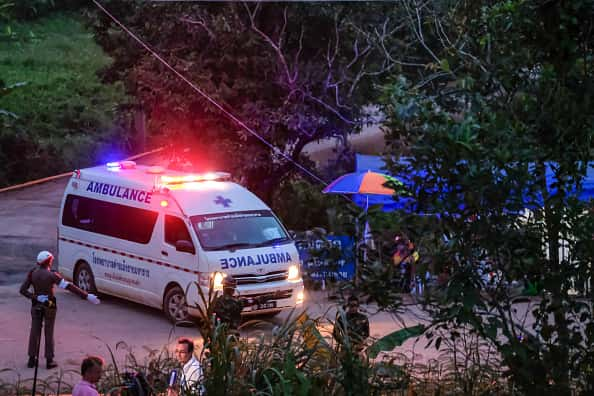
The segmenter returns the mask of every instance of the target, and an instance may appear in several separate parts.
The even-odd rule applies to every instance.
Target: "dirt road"
[[[118,363],[122,363],[127,352],[123,349],[116,349],[116,344],[123,342],[132,350],[137,358],[145,358],[150,350],[173,346],[171,342],[181,335],[191,337],[200,345],[201,339],[196,328],[173,327],[159,310],[149,308],[112,297],[104,297],[100,305],[96,306],[61,290],[58,293],[58,314],[56,324],[56,359],[62,370],[68,372],[65,377],[67,384],[78,380],[78,371],[81,359],[88,354],[97,354],[109,359],[108,345],[115,351]],[[0,374],[0,379],[14,381],[19,377],[27,379],[33,377],[33,369],[26,369],[27,349],[30,321],[30,302],[18,293],[18,284],[0,286],[0,314],[3,319],[0,323],[0,369],[7,368],[12,370]],[[324,292],[308,293],[308,303],[306,307],[311,316],[316,317],[326,314],[329,319],[335,316],[334,303],[329,303]],[[402,327],[403,325],[387,314],[381,313],[371,317],[371,336],[379,337]],[[272,320],[269,325],[248,328],[242,332],[242,336],[256,336],[263,332],[271,332],[272,328],[286,319],[287,314],[281,314]],[[414,340],[410,340],[400,350],[409,354],[416,353],[416,359],[428,359],[436,352],[423,351],[424,341],[415,345]],[[405,316],[407,326],[419,323],[418,312]],[[44,366],[40,368],[40,379],[58,374],[58,370],[46,370]],[[330,324],[326,324],[321,330],[323,334],[331,331]]]

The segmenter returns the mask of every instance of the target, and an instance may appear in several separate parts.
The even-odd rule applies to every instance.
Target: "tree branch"
[[[258,28],[256,24],[255,19],[260,7],[260,3],[259,2],[252,13],[247,5],[248,4],[244,4],[249,16],[251,25],[251,29],[255,32],[270,45],[275,52],[281,64],[283,69],[289,86],[294,87],[296,81],[296,77],[291,74],[288,64],[282,51],[282,35],[284,34],[285,26],[287,21],[286,14],[286,6],[285,9],[285,13],[284,24],[279,35],[279,38],[277,43],[268,35]]]
[[[215,36],[211,30],[207,27],[205,22],[202,20],[194,20],[186,17],[182,17],[178,19],[182,22],[183,22],[194,25],[198,25],[202,27],[207,33],[210,39],[214,39],[216,37]]]

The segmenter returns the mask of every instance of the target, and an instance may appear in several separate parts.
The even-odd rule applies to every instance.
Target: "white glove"
[[[87,300],[95,305],[100,304],[100,299],[94,294],[88,294],[87,296]]]
[[[69,283],[69,282],[64,279],[62,279],[58,285],[60,287],[58,288],[65,289],[68,287]]]
[[[37,297],[36,295],[36,300],[41,303],[46,303],[49,299],[48,295],[38,295]]]

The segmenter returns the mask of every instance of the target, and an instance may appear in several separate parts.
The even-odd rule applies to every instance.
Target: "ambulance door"
[[[185,292],[188,286],[192,286],[197,280],[197,254],[195,245],[192,240],[188,227],[184,219],[176,215],[170,214],[164,214],[164,220],[163,241],[161,249],[161,260],[170,264],[173,266],[172,273],[168,281],[177,281]]]

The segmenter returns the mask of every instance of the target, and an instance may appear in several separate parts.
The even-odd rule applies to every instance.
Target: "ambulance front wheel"
[[[77,267],[74,276],[74,282],[76,286],[88,293],[96,294],[97,292],[93,273],[89,265],[85,262],[81,262]]]
[[[185,294],[181,288],[176,286],[168,290],[166,294],[165,294],[163,307],[165,315],[172,323],[186,325],[191,323],[191,318],[188,311]]]

